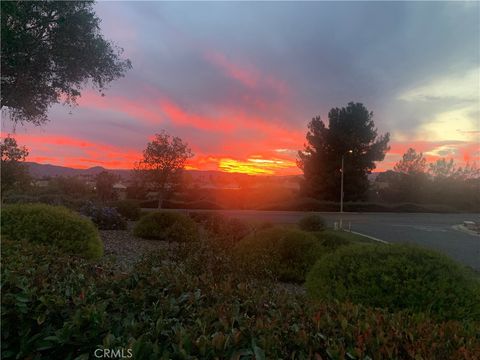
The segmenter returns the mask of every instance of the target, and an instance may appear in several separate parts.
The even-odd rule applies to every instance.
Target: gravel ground
[[[104,244],[104,255],[107,257],[114,257],[120,268],[127,268],[131,266],[140,259],[143,255],[160,250],[168,250],[169,246],[168,242],[155,240],[147,240],[139,238],[133,235],[131,229],[126,230],[103,230],[99,231],[102,240]]]
[[[104,245],[104,256],[108,258],[114,258],[120,270],[127,270],[145,255],[157,251],[169,251],[169,243],[164,241],[152,240],[146,240],[133,235],[132,230],[134,223],[129,222],[127,230],[100,230],[99,232]],[[289,283],[279,282],[277,285],[279,290],[285,290],[291,293],[301,295],[305,295],[305,287],[301,285]]]

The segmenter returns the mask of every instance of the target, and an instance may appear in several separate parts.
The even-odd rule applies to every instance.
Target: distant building
[[[33,180],[32,185],[36,187],[43,188],[48,187],[50,183],[50,180],[46,179],[42,179],[44,180]]]
[[[123,200],[127,198],[127,186],[119,182],[120,183],[115,183],[113,186],[113,190],[119,200]]]

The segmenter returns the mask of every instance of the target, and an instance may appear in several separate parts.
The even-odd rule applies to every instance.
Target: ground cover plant
[[[330,301],[348,301],[376,307],[386,307],[392,310],[407,310],[415,312],[428,312],[439,319],[456,319],[461,320],[472,319],[480,321],[480,279],[449,258],[432,251],[412,246],[392,245],[360,245],[344,247],[321,258],[315,265],[307,276],[306,286],[310,297]]]
[[[249,264],[252,268],[258,270],[258,276],[271,276],[279,279],[283,281],[290,281],[302,283],[305,279],[305,274],[321,254],[323,249],[315,236],[309,233],[297,229],[278,227],[274,227],[254,232],[240,241],[235,248],[235,252],[241,262]]]
[[[71,254],[77,254],[89,258],[95,258],[100,257],[103,253],[103,245],[99,237],[97,230],[91,221],[72,211],[64,207],[41,204],[14,204],[3,206],[1,212],[1,235],[13,240],[26,240],[31,242],[54,245]]]
[[[123,230],[127,228],[127,225],[126,221],[114,207],[109,207],[96,204],[92,202],[88,202],[80,211],[83,214],[91,219],[100,230]]]
[[[177,212],[165,211],[157,211],[148,214],[142,217],[135,226],[134,231],[135,235],[142,238],[161,240],[172,242],[187,242],[195,240],[198,236],[198,228],[196,224],[192,219],[185,215]]]
[[[314,234],[320,242],[320,244],[330,251],[336,250],[336,249],[356,243],[356,241],[352,240],[346,232],[334,231],[323,231],[321,232],[315,232]]]
[[[241,239],[253,231],[254,227],[238,219],[229,217],[213,212],[201,212],[195,211],[188,213],[189,217],[191,218],[208,232],[210,236],[216,237],[219,245],[228,246],[232,246],[238,242]]]
[[[133,270],[127,273],[116,271],[108,261],[89,262],[77,257],[67,255],[49,246],[5,240],[2,247],[2,358],[70,359],[91,357],[96,348],[131,349],[134,359],[183,359],[188,358],[221,359],[367,359],[474,359],[480,352],[480,337],[473,324],[463,324],[456,321],[438,322],[425,315],[414,316],[340,302],[324,303],[308,300],[302,295],[280,289],[271,281],[237,277],[235,272],[209,267],[206,255],[192,251],[182,263],[168,262],[169,256],[164,253],[152,254],[137,264]],[[194,264],[204,264],[201,268],[190,266]],[[212,248],[209,256],[215,255]]]
[[[301,230],[308,231],[321,231],[325,230],[326,226],[325,221],[322,217],[316,214],[305,215],[299,222],[298,225]]]
[[[141,210],[137,201],[131,200],[120,200],[116,202],[115,201],[114,206],[115,208],[121,216],[123,216],[125,219],[134,221],[139,219],[141,215]]]

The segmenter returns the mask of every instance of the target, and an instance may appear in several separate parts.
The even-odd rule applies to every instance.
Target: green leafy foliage
[[[54,245],[71,254],[76,254],[84,256],[88,258],[95,258],[100,257],[103,253],[103,245],[99,237],[97,230],[90,220],[86,219],[66,208],[41,204],[17,204],[4,206],[1,211],[1,233],[10,239],[15,240],[23,240],[50,245]]]
[[[173,242],[189,242],[198,238],[198,230],[196,224],[193,220],[186,216],[177,212],[158,211],[160,212],[153,212],[142,217],[136,225],[134,229],[134,234],[139,237]]]
[[[116,202],[115,202],[114,206],[119,213],[120,215],[129,220],[137,220],[139,219],[141,214],[141,210],[137,201],[131,200],[120,200]]]
[[[4,203],[11,204],[21,204],[40,203],[50,205],[63,206],[76,211],[79,211],[91,201],[87,199],[78,198],[57,194],[45,193],[47,194],[36,195],[38,196],[26,195],[10,195],[4,199]]]
[[[27,358],[42,359],[68,359],[92,357],[93,352],[99,347],[132,349],[134,359],[316,359],[466,359],[474,359],[480,351],[480,337],[474,324],[462,324],[455,321],[437,322],[425,315],[412,316],[404,313],[394,313],[347,303],[319,303],[277,288],[274,283],[238,278],[235,273],[204,269],[200,272],[194,272],[182,264],[165,262],[165,254],[153,254],[142,261],[129,273],[117,273],[110,263],[92,263],[64,254],[48,246],[4,240],[2,245],[2,359]]]
[[[320,242],[322,246],[329,250],[329,251],[333,251],[341,247],[347,246],[353,244],[353,241],[350,240],[341,233],[340,232],[326,231],[316,232],[314,234]]]
[[[402,245],[356,245],[342,248],[320,259],[308,274],[306,284],[309,295],[317,299],[348,301],[376,307],[386,307],[392,310],[410,310],[416,312],[427,312],[441,319],[457,319],[461,320],[472,319],[480,320],[480,281],[460,266],[448,258],[435,252],[415,247]]]
[[[46,120],[48,107],[63,100],[68,104],[75,103],[81,89],[86,83],[90,83],[101,91],[105,89],[108,83],[122,76],[131,66],[130,61],[121,59],[123,50],[103,38],[100,32],[100,19],[95,15],[93,1],[71,1],[66,2],[44,1],[40,2],[1,2],[1,69],[1,81],[2,87],[1,108],[8,107],[12,120],[40,124]]]
[[[326,227],[325,220],[320,216],[315,214],[311,214],[303,217],[300,220],[298,224],[299,228],[304,231],[321,231],[325,229]]]
[[[116,195],[113,188],[114,184],[119,180],[118,176],[112,172],[107,171],[103,171],[96,175],[95,179],[95,183],[96,193],[99,199],[103,201],[107,201],[110,200],[115,199]]]
[[[367,174],[376,168],[375,162],[383,160],[388,149],[389,134],[379,135],[373,120],[373,112],[369,111],[363,104],[350,102],[346,107],[330,109],[328,116],[328,128],[319,116],[314,117],[308,125],[308,130],[306,137],[307,143],[302,151],[298,152],[299,158],[298,165],[304,172],[303,192],[307,195],[323,200],[337,200],[340,189],[340,181],[341,173],[339,169],[343,159],[345,176],[350,180],[344,183],[345,201],[365,200],[367,190],[369,186]]]
[[[24,163],[29,153],[25,146],[18,146],[16,139],[10,135],[8,135],[2,139],[0,143],[1,161],[0,171],[1,175],[1,190],[0,195],[2,202],[6,195],[16,189],[24,189],[28,187],[31,178],[28,172],[28,169]]]
[[[169,135],[164,129],[159,133],[155,134],[154,139],[147,143],[147,147],[143,152],[143,159],[135,164],[134,175],[135,181],[141,184],[154,184],[158,199],[158,208],[162,208],[164,200],[173,192],[180,182],[182,173],[188,159],[194,156],[188,144],[178,137]]]
[[[259,276],[263,276],[268,275],[284,281],[304,282],[306,273],[316,260],[321,254],[323,249],[319,246],[319,242],[312,234],[295,229],[291,229],[275,227],[253,233],[241,240],[235,248],[235,251],[241,261],[249,266],[253,272],[257,272]]]
[[[198,224],[204,228],[210,235],[216,238],[216,243],[231,247],[241,239],[250,233],[253,229],[246,223],[238,219],[230,218],[214,212],[189,212],[189,216]]]

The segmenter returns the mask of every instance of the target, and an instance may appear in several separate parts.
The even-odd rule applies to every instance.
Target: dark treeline
[[[374,200],[391,203],[441,204],[456,210],[475,211],[480,211],[480,170],[474,165],[458,166],[453,159],[448,160],[444,158],[440,159],[433,163],[428,164],[422,153],[417,153],[414,149],[410,148],[392,170],[379,174],[373,186],[374,192],[372,196]]]

